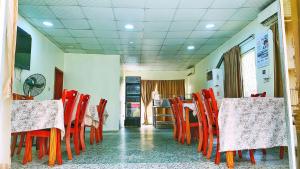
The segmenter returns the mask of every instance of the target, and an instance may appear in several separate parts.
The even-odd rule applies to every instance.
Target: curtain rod
[[[237,46],[241,46],[240,47],[244,45],[244,43],[248,41],[249,39],[253,38],[254,40],[255,36],[256,35],[252,34],[251,35],[237,45]],[[222,64],[224,60],[224,57],[223,54],[219,61],[216,67],[217,69],[221,67],[221,63]]]

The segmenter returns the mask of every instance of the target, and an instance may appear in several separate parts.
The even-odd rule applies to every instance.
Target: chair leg
[[[79,132],[78,127],[76,130],[75,128],[73,141],[75,149],[75,154],[78,155],[80,154],[80,149],[79,136]]]
[[[198,134],[199,132],[198,137],[198,144],[197,151],[198,153],[201,152],[202,147],[203,143],[203,129],[201,125],[198,127]]]
[[[210,159],[211,157],[211,156],[213,149],[214,136],[212,128],[212,126],[209,126],[208,135],[208,139],[209,137],[208,141],[208,145],[207,149],[208,147],[206,154],[207,159]],[[204,151],[206,151],[206,146],[205,149]]]
[[[22,133],[19,135],[21,135],[18,147],[17,151],[17,155],[21,155],[19,154],[21,153],[25,138],[26,134],[27,133]]]
[[[266,149],[262,149],[262,154],[265,156],[267,152],[266,153]]]
[[[282,145],[280,148],[280,159],[283,159],[284,157],[284,147]]]
[[[217,146],[215,160],[215,164],[219,165],[220,163],[221,153],[219,152],[220,146],[219,140],[219,136],[217,136]]]
[[[16,146],[17,140],[18,135],[16,134],[12,134],[12,138],[11,149],[11,157],[15,156],[14,155],[15,150]]]
[[[238,155],[241,160],[242,158],[242,151],[240,150],[238,150]]]
[[[103,140],[103,124],[100,124],[99,131],[99,136],[101,143]]]
[[[95,128],[92,126],[90,130],[90,144],[93,145],[94,143],[94,136]]]
[[[100,127],[96,128],[95,129],[95,138],[97,145],[100,141]]]
[[[35,146],[39,147],[38,154],[38,159],[42,159],[44,155],[44,151],[47,151],[45,150],[44,150],[45,138],[37,138],[37,145]]]
[[[186,129],[185,125],[183,125],[182,130],[181,140],[181,144],[184,144],[186,136]]]
[[[80,143],[82,150],[83,151],[87,150],[86,149],[84,135],[84,127],[81,127],[80,130]]]
[[[27,162],[31,161],[31,157],[30,157],[31,155],[32,141],[31,137],[29,133],[27,133],[25,145],[25,151],[22,164],[25,164],[23,165],[27,164]]]
[[[250,159],[251,163],[255,165],[256,163],[254,155],[254,150],[249,150]]]
[[[66,135],[66,140],[65,138],[66,142],[66,147],[68,158],[68,160],[72,160],[72,153],[70,143],[70,135]]]

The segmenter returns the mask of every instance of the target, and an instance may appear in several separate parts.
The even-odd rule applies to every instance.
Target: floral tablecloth
[[[195,104],[196,103],[183,103],[183,117],[185,120],[185,108],[188,108],[192,111],[194,112],[192,113],[194,117],[195,116],[197,115],[197,110]]]
[[[53,128],[57,128],[61,130],[62,139],[65,133],[64,122],[64,115],[63,104],[61,100],[47,100],[43,101],[31,100],[14,100],[12,103],[11,127],[11,132],[13,133],[17,132],[21,132]]]
[[[218,120],[220,132],[220,152],[236,150],[245,150],[252,149],[269,148],[279,146],[287,146],[287,135],[288,131],[286,126],[285,113],[285,108],[284,99],[282,98],[260,97],[262,98],[224,98],[220,107]]]
[[[94,127],[98,127],[99,123],[98,111],[97,110],[97,105],[89,105],[89,106],[86,113],[84,121],[85,125],[94,126]],[[105,109],[104,113],[104,117],[103,122],[104,124],[108,116],[108,114]]]

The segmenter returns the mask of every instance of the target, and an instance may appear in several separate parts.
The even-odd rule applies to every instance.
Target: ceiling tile
[[[65,52],[68,53],[86,53],[86,51],[82,49],[66,49]]]
[[[50,37],[52,38],[59,43],[76,43],[75,39],[69,36],[70,37],[61,37],[57,36],[59,37],[55,36]]]
[[[223,44],[225,42],[229,40],[229,38],[212,38],[208,39],[205,43],[205,44],[210,45],[214,45],[219,46]]]
[[[227,21],[220,29],[220,30],[231,31],[235,30],[238,31],[245,27],[249,22],[247,21]]]
[[[81,44],[81,47],[84,49],[88,49],[86,50],[91,49],[98,49],[102,50],[102,47],[100,45],[96,44],[91,44],[87,43],[85,44]]]
[[[143,44],[148,45],[162,45],[162,44],[164,41],[164,39],[160,39],[156,38],[158,39],[143,39]]]
[[[144,31],[147,31],[145,32],[150,31],[148,32],[157,31],[167,31],[169,27],[171,22],[164,22],[160,21],[162,22],[145,22],[144,25]]]
[[[255,8],[242,8],[238,9],[236,13],[229,19],[231,20],[254,20],[257,16],[259,12],[259,10]]]
[[[171,8],[175,9],[178,6],[179,0],[148,0],[146,3],[146,8],[162,8],[166,9]]]
[[[93,37],[96,35],[94,35],[92,30],[69,30],[73,37]]]
[[[212,8],[239,8],[243,5],[246,0],[215,0],[211,7]]]
[[[96,7],[111,7],[111,1],[109,0],[77,0],[79,5],[81,6]]]
[[[123,8],[115,8],[114,11],[115,15],[117,20],[126,21],[143,21],[144,19],[144,9],[139,9]]]
[[[243,7],[250,7],[257,8],[261,10],[267,6],[269,4],[275,1],[273,0],[247,0],[243,5]]]
[[[200,46],[204,44],[208,39],[202,38],[188,38],[187,40],[186,38],[185,44],[188,45]]]
[[[22,15],[26,17],[39,18],[45,19],[52,18],[56,18],[56,17],[52,11],[46,6],[39,6],[23,5],[19,5],[19,10]]]
[[[98,38],[98,42],[99,41],[101,45],[115,45],[120,44],[120,39],[108,38]]]
[[[177,21],[197,21],[201,19],[205,13],[206,11],[206,9],[178,9],[176,12],[176,14],[174,20]]]
[[[192,8],[209,8],[214,0],[182,0],[179,7],[182,8],[189,8],[187,9]]]
[[[208,9],[206,13],[203,17],[202,19],[206,21],[222,21],[227,20],[238,10],[234,9]]]
[[[198,23],[197,21],[175,21],[177,22],[172,22],[172,23],[169,30],[172,31],[191,31],[195,28]]]
[[[116,22],[114,21],[101,20],[95,19],[89,19],[88,21],[92,29],[97,30],[108,30],[112,31],[113,30],[117,30]]]
[[[150,51],[156,51],[160,50],[161,46],[159,45],[144,45],[143,47],[142,45],[142,50],[145,51],[149,50]]]
[[[237,33],[237,31],[231,30],[229,31],[216,31],[216,33],[210,38],[224,38],[228,37],[229,38],[233,36],[233,35]]]
[[[19,3],[18,1],[19,5],[24,5],[22,4],[29,5],[46,5],[46,2],[43,0],[19,0]]]
[[[165,38],[165,37],[167,33],[168,32],[144,32],[144,34],[143,38]]]
[[[98,40],[95,38],[75,38],[78,43],[83,44],[99,44]]]
[[[82,7],[83,12],[88,19],[106,20],[108,20],[112,21],[114,18],[113,12],[112,8],[107,8],[91,7]]]
[[[171,21],[173,17],[175,10],[173,9],[146,9],[145,14],[145,21]]]
[[[115,38],[119,38],[118,32],[116,31],[108,31],[94,30],[94,33],[97,38],[111,38],[109,39]]]
[[[90,29],[89,22],[88,24],[87,20],[83,19],[62,19],[61,22],[63,23],[66,28],[73,29]]]
[[[164,41],[164,45],[174,45],[183,44],[185,42],[186,38],[176,38],[172,39],[167,39]]]
[[[119,31],[120,38],[123,39],[142,39],[143,35],[141,32],[129,32],[121,31],[120,33]]]
[[[47,5],[53,5],[58,6],[62,5],[67,6],[74,6],[78,5],[77,1],[75,0],[43,0],[45,1]]]
[[[167,38],[187,38],[190,34],[190,32],[188,31],[184,31],[180,32],[168,32],[166,39]]]
[[[145,6],[145,0],[112,0],[112,3],[115,8],[144,8]]]
[[[217,31],[193,31],[190,36],[190,38],[209,38]]]
[[[37,27],[39,27],[48,28],[42,23],[45,21],[51,22],[53,24],[52,28],[64,28],[64,26],[59,20],[55,19],[40,19],[30,18],[32,19],[28,19],[31,23]]]
[[[47,28],[42,29],[49,35],[54,36],[61,36],[66,37],[64,36],[68,36],[72,35],[70,33],[67,29],[59,29]]]
[[[50,6],[50,8],[53,12],[58,18],[69,19],[80,19],[84,18],[84,16],[79,6]]]

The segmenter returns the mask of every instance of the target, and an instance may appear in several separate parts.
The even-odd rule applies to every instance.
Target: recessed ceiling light
[[[132,30],[130,29],[134,29],[134,25],[130,24],[126,24],[124,27],[126,28],[124,29]]]
[[[48,27],[52,27],[53,25],[53,23],[48,21],[44,21],[43,24]]]
[[[208,29],[214,28],[216,26],[213,24],[207,24],[206,27]]]
[[[195,48],[195,46],[191,45],[186,47],[188,48],[186,49],[190,50],[194,50]]]
[[[129,44],[134,44],[134,42],[130,41]]]

